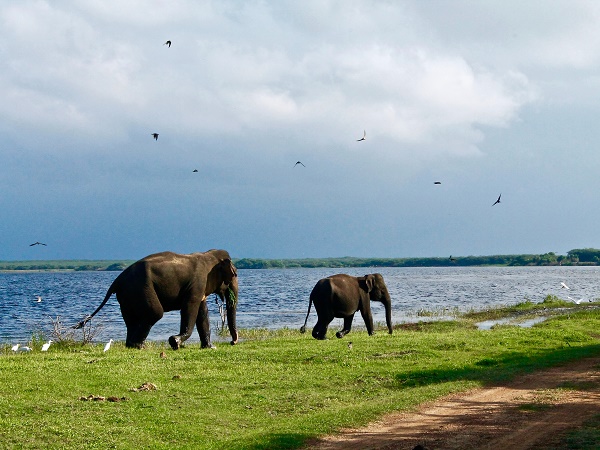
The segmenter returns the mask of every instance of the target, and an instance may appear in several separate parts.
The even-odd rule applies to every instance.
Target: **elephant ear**
[[[359,283],[360,287],[368,293],[370,293],[373,288],[374,284],[374,279],[373,275],[365,275],[364,277],[360,278],[359,279]]]
[[[237,271],[235,267],[230,259],[221,260],[220,264],[223,275],[223,282],[228,285],[230,284],[233,278],[237,277]]]
[[[375,277],[372,275],[366,275],[365,278],[366,283],[368,288],[368,292],[371,292],[374,286],[375,282]]]

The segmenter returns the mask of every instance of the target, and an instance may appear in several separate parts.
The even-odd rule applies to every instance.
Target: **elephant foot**
[[[336,331],[336,336],[339,340],[340,339],[344,337],[346,333],[342,331],[338,331],[337,333]]]
[[[201,348],[204,349],[208,348],[209,349],[215,349],[216,351],[217,347],[211,343],[207,343],[209,344],[205,344],[201,345]]]
[[[143,349],[144,347],[144,342],[140,343],[136,342],[132,342],[126,341],[126,347],[129,348]]]
[[[305,333],[306,331],[306,327],[304,326],[303,325],[300,329],[300,333]]]
[[[173,336],[169,337],[168,341],[170,345],[173,350],[177,350],[180,348],[181,344],[181,339],[176,336]]]

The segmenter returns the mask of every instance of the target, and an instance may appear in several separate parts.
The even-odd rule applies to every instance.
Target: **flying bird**
[[[39,242],[40,241],[36,241],[36,242],[29,245],[30,246],[34,246],[38,245],[47,246],[47,244]]]
[[[579,305],[584,299],[582,298],[578,300],[576,300],[572,298],[569,296],[567,296],[567,300],[568,299],[572,301],[576,304]]]
[[[107,352],[110,348],[113,341],[111,338],[106,344],[104,348],[103,352]]]
[[[301,161],[297,161],[294,166],[295,167],[300,164],[301,165],[304,167],[306,167]]]
[[[160,133],[153,133],[151,134],[155,140],[158,140],[159,134]]]
[[[566,290],[570,290],[570,289],[564,282],[559,283],[561,284],[561,288],[568,289]]]
[[[15,345],[11,347],[11,349],[14,353],[15,352],[19,349],[20,344],[15,344]]]
[[[167,40],[163,45],[167,45],[170,49],[172,43],[171,40]]]
[[[434,184],[437,185],[441,185],[441,182],[439,181],[435,181]]]
[[[358,141],[362,141],[366,140],[366,130],[364,130],[363,137],[357,140]]]
[[[38,303],[42,302],[42,298],[41,296],[37,296],[37,298],[36,302]]]
[[[198,172],[198,169],[194,169],[193,172],[194,173]]]
[[[50,346],[52,342],[52,340],[49,340],[47,343],[43,344],[42,348],[41,349],[42,352],[46,352]]]
[[[496,205],[497,204],[501,203],[500,198],[501,200],[501,193],[498,198],[493,204],[492,206]]]

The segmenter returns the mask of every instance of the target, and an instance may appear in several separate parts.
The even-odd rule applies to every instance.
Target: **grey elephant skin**
[[[343,329],[337,332],[336,337],[341,338],[350,332],[355,312],[360,311],[366,326],[369,335],[373,335],[373,322],[370,301],[379,301],[385,306],[386,322],[389,333],[392,334],[391,299],[387,287],[381,274],[377,273],[358,277],[342,274],[338,274],[322,279],[317,282],[310,295],[308,311],[304,325],[299,329],[303,334],[306,330],[306,325],[313,302],[319,318],[312,332],[313,338],[322,340],[326,338],[327,330],[329,325],[334,318],[344,318],[344,324]]]
[[[165,252],[150,255],[134,263],[123,271],[111,284],[101,305],[90,315],[73,328],[81,328],[104,306],[114,292],[116,295],[127,330],[126,347],[142,348],[152,326],[168,311],[181,310],[181,320],[180,333],[169,337],[169,343],[175,351],[190,337],[196,324],[202,348],[211,348],[209,319],[206,299],[211,294],[216,293],[226,305],[228,325],[232,339],[231,344],[237,343],[236,315],[238,295],[237,271],[227,251],[223,250],[211,250],[203,253],[181,254]]]

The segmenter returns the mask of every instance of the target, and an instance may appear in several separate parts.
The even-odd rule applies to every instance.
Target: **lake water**
[[[337,273],[346,273],[357,276],[378,272],[383,275],[392,298],[394,323],[412,322],[424,319],[417,314],[422,310],[443,313],[443,309],[464,311],[479,310],[492,306],[512,305],[528,300],[540,302],[551,293],[564,299],[600,299],[600,267],[456,267],[452,268],[375,268],[323,269],[239,270],[239,302],[237,320],[238,328],[299,328],[304,323],[310,291],[319,279]],[[13,273],[0,273],[0,343],[25,343],[35,333],[50,337],[51,319],[59,316],[65,325],[73,325],[96,309],[118,272]],[[96,340],[116,339],[125,341],[126,331],[117,300],[114,295],[93,320],[93,324],[102,324],[102,331]],[[164,340],[179,331],[179,312],[175,311],[166,314],[152,329],[148,340]],[[214,330],[221,323],[215,298],[211,295],[208,299],[211,326]],[[380,303],[372,302],[374,321],[384,322],[384,310]],[[317,319],[313,306],[307,325],[309,333]],[[341,329],[342,320],[336,318],[329,328]],[[365,326],[358,313],[354,320],[354,327]],[[195,331],[190,341],[199,342],[198,335]],[[561,281],[570,287],[569,291],[561,287]],[[42,301],[37,303],[37,296],[42,296]]]

